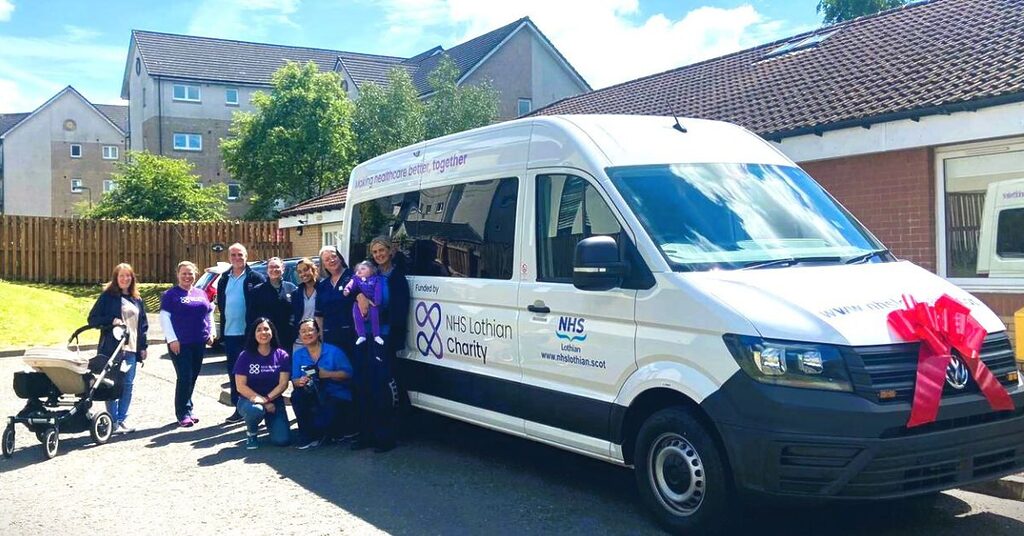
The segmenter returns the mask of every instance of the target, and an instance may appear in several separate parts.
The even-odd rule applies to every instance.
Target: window
[[[84,190],[83,183],[82,179],[71,179],[70,184],[71,182],[71,193],[75,194],[79,194]]]
[[[959,284],[990,286],[998,284],[986,281],[987,274],[978,274],[978,260],[980,233],[987,189],[993,183],[1024,177],[1024,143],[1005,143],[976,145],[938,152],[937,156],[942,194],[942,202],[939,207],[940,238],[941,243],[940,256],[940,274],[950,278],[962,278]],[[1013,232],[1004,244],[1002,234],[1004,221],[1001,214],[998,221],[997,255],[1002,256],[1001,250],[1012,251]],[[1021,220],[1012,214],[1007,216],[1006,224]]]
[[[175,84],[173,86],[173,100],[179,101],[200,102],[200,87],[195,85]]]
[[[202,137],[200,134],[180,133],[173,133],[173,146],[175,150],[186,151],[202,151]]]
[[[203,183],[201,181],[197,181],[196,184],[197,189],[203,189],[204,187]]]
[[[1024,258],[1024,209],[1020,208],[1007,209],[1000,212],[998,218],[996,248],[997,255],[1004,258]]]
[[[575,247],[578,242],[595,235],[606,235],[614,237],[619,244],[623,244],[622,228],[596,188],[582,178],[570,175],[542,175],[537,177],[537,235],[538,281],[572,282]]]
[[[322,228],[322,246],[337,246],[341,243],[342,224],[337,224],[333,225],[324,225]]]
[[[405,256],[410,275],[510,280],[513,274],[515,225],[517,210],[518,178],[507,178],[426,189],[422,191],[394,195],[362,203],[353,210],[349,257],[354,260],[368,257],[367,245],[374,236],[383,235],[391,237]],[[420,206],[441,207],[437,211],[415,210]],[[428,202],[421,206],[420,199]]]
[[[118,155],[119,151],[117,146],[103,146],[103,159],[108,160],[114,160],[118,159]]]
[[[145,108],[146,106],[146,95],[147,91],[145,86],[143,86],[142,89],[142,107]]]
[[[228,190],[227,199],[230,201],[238,201],[241,197],[241,187],[239,183],[228,183]]]
[[[528,98],[520,98],[517,100],[518,112],[518,116],[524,116],[532,111],[532,100]]]
[[[82,146],[79,144],[70,144],[70,158],[80,158],[82,155]]]
[[[238,89],[234,88],[227,88],[225,92],[225,103],[228,105],[239,105],[239,94]]]
[[[791,41],[780,46],[768,53],[766,57],[773,57],[813,47],[825,40],[836,32],[836,30],[813,34],[808,37]]]
[[[103,180],[103,193],[109,193],[115,189],[117,185],[117,181],[113,180]]]

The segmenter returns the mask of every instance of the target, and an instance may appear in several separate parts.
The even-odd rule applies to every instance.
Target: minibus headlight
[[[828,345],[788,341],[768,340],[757,337],[733,335],[724,336],[725,343],[743,371],[759,382],[793,387],[852,392],[852,387],[845,361],[839,348]]]

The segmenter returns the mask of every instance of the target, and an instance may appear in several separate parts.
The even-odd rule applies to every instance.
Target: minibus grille
[[[856,347],[846,356],[855,390],[864,397],[882,403],[904,402],[912,400],[916,377],[919,343]],[[981,353],[981,359],[1003,386],[1010,387],[1018,382],[1010,375],[1017,370],[1012,348],[1007,334],[1001,332],[987,337],[984,342]],[[976,394],[980,392],[976,382],[972,379],[964,389],[957,390],[947,384],[942,397],[948,397],[969,394]]]

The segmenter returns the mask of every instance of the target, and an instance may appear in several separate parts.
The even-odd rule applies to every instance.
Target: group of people
[[[284,264],[278,257],[268,260],[266,277],[248,266],[246,247],[236,243],[228,248],[230,267],[218,280],[215,304],[195,284],[200,272],[194,263],[185,260],[177,265],[177,285],[162,294],[160,320],[176,374],[174,409],[178,425],[187,428],[199,422],[191,399],[207,348],[218,338],[224,345],[233,411],[226,423],[244,422],[247,430],[246,449],[258,448],[258,426],[264,422],[273,445],[290,445],[290,425],[282,398],[291,383],[291,400],[298,427],[300,449],[312,448],[330,440],[350,442],[353,449],[372,448],[378,453],[394,449],[399,393],[394,370],[395,359],[406,338],[409,301],[409,285],[389,238],[379,237],[369,242],[369,258],[352,269],[336,246],[324,246],[319,253],[320,266],[305,257],[296,266],[300,285],[283,280]],[[131,265],[119,263],[89,315],[89,324],[100,326],[123,324],[130,335],[123,351],[128,365],[121,398],[107,403],[117,434],[134,431],[128,417],[137,363],[146,358],[148,324]],[[105,331],[98,351],[110,353],[117,344]],[[219,333],[214,333],[213,307],[220,311]]]

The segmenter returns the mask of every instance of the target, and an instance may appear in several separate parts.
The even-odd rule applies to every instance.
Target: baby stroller
[[[75,331],[68,340],[67,348],[34,348],[26,351],[23,361],[34,370],[14,373],[14,391],[19,398],[28,399],[25,407],[15,416],[10,417],[2,436],[2,455],[6,458],[12,457],[15,443],[15,423],[21,423],[27,427],[43,445],[46,458],[51,459],[59,452],[59,433],[79,433],[88,430],[96,444],[105,444],[114,432],[112,419],[105,409],[93,411],[93,402],[118,399],[122,395],[124,372],[121,367],[124,360],[122,350],[127,340],[127,332],[123,326],[103,326],[98,328],[86,325]],[[111,356],[99,354],[91,358],[84,356],[79,350],[78,335],[90,329],[109,330],[117,344]]]

